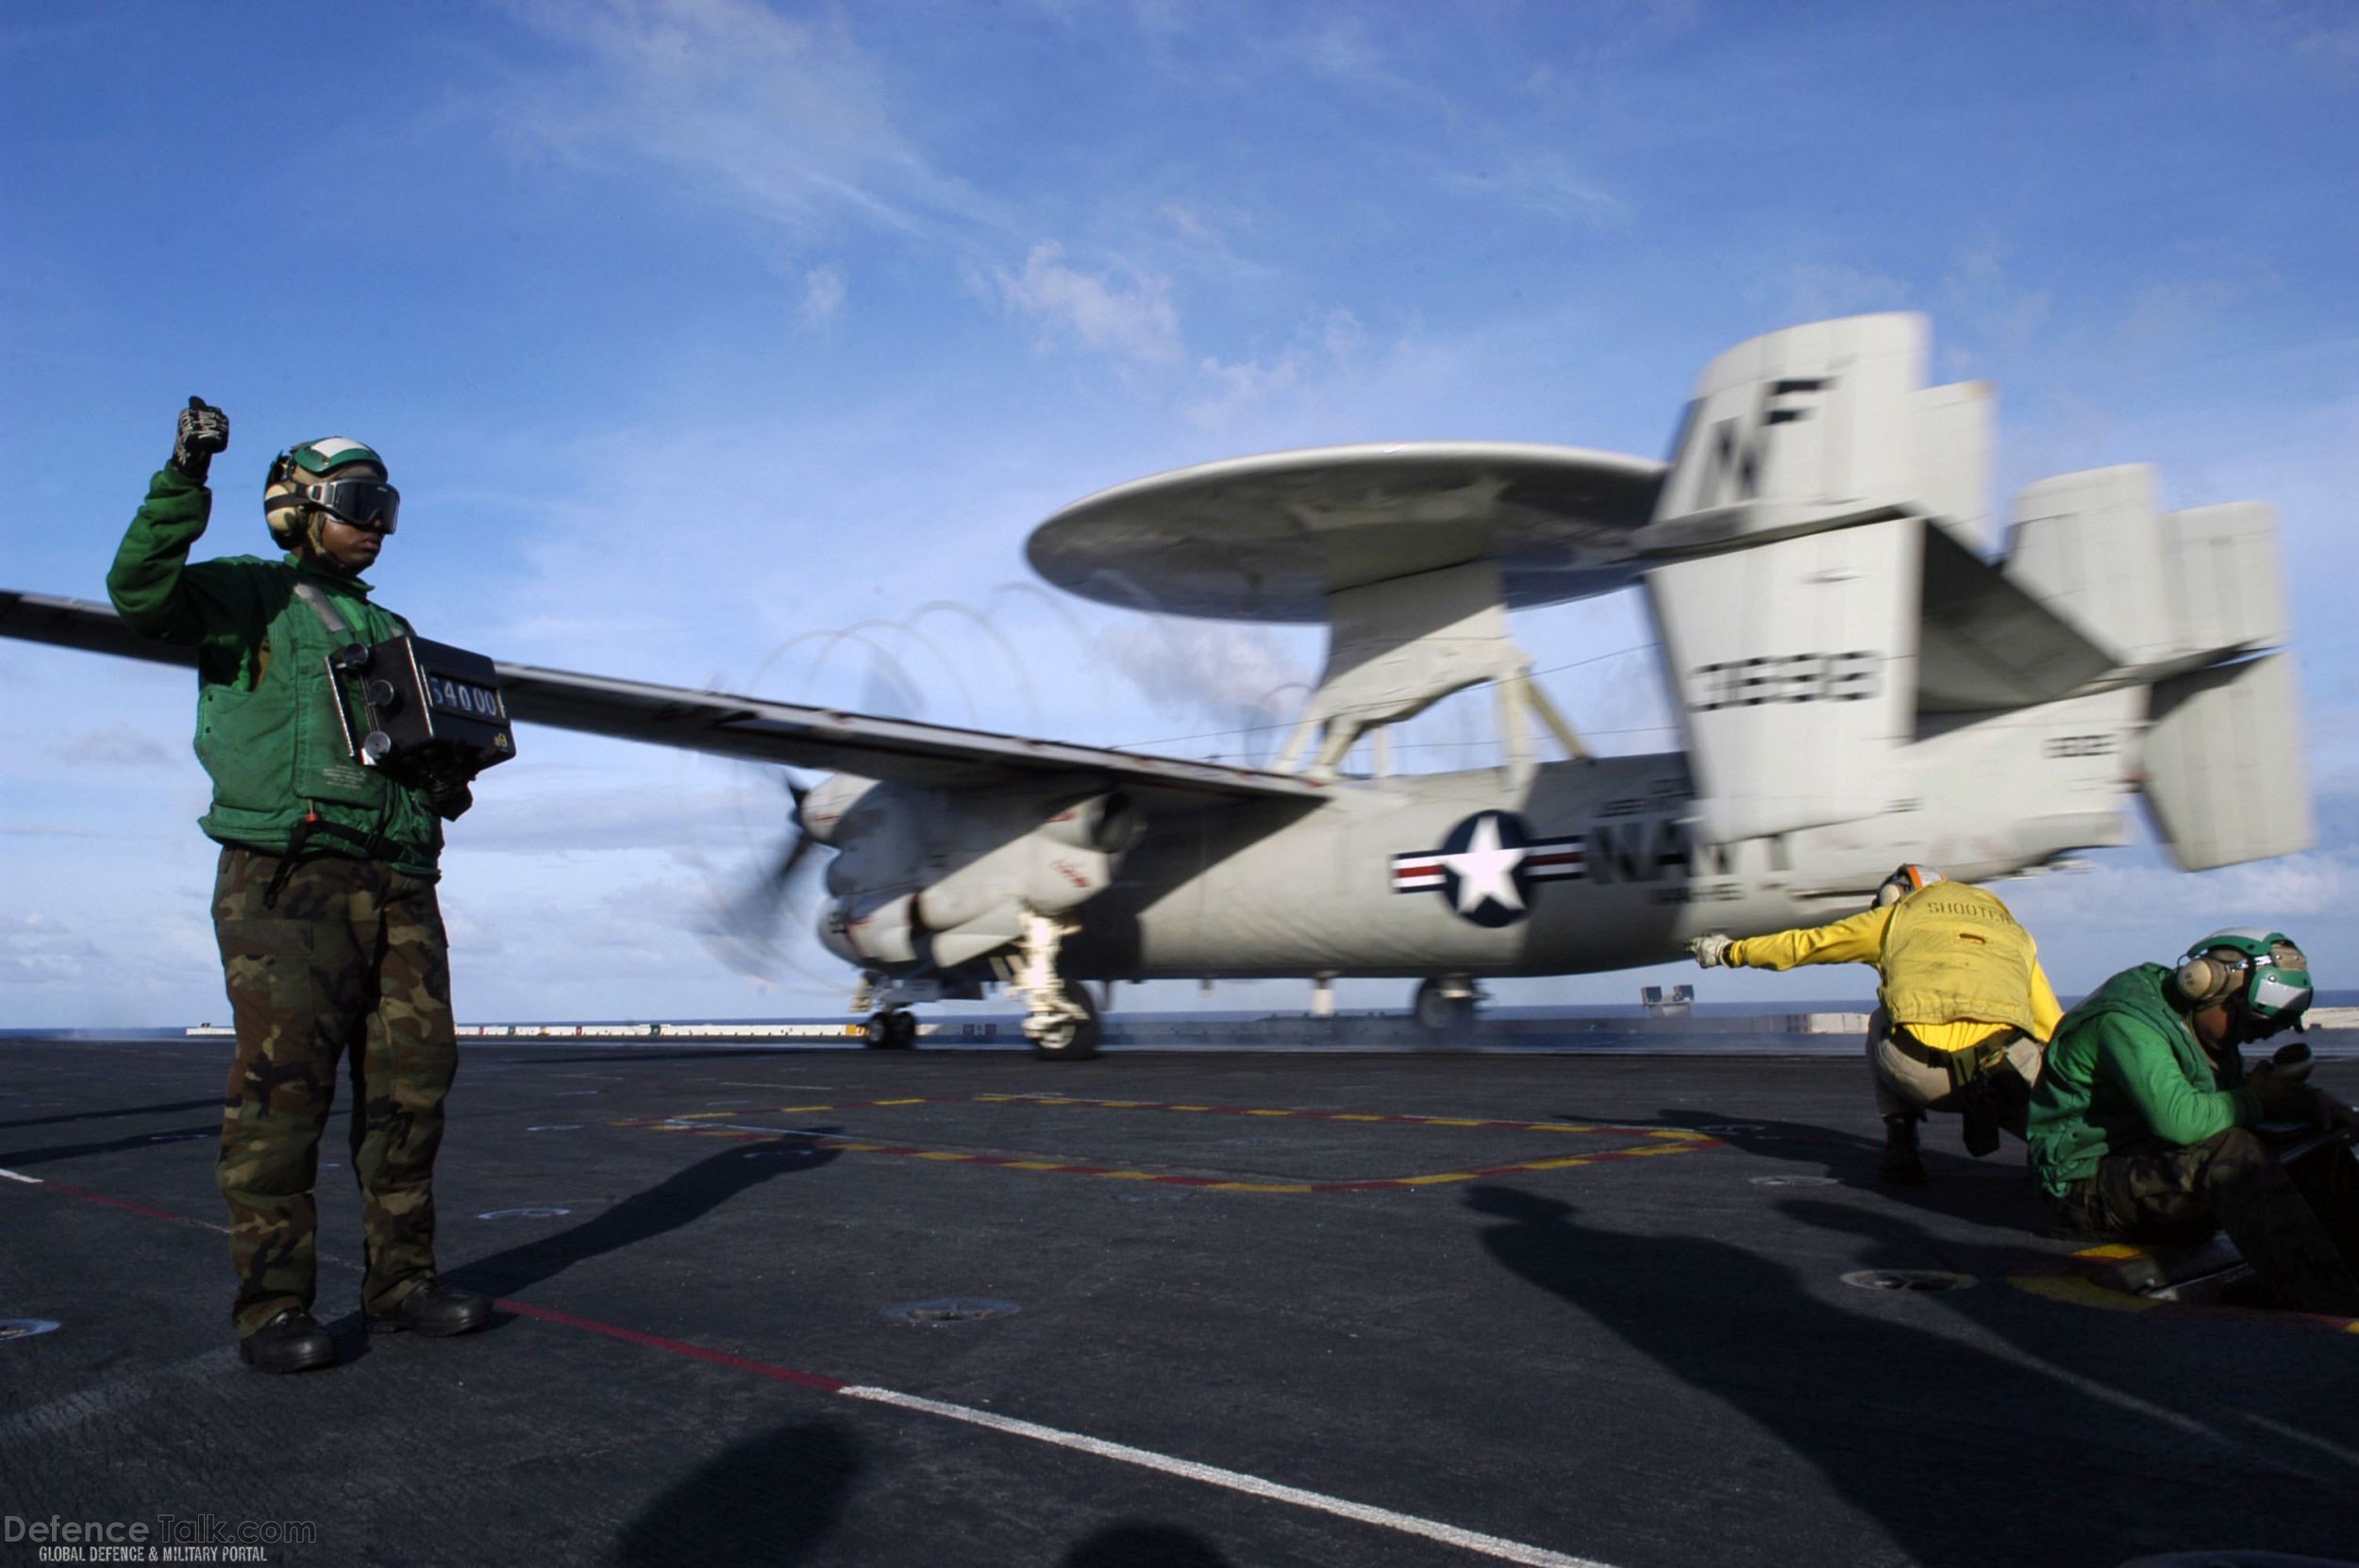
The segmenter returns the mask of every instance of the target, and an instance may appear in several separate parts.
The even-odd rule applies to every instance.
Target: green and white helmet
[[[293,549],[307,535],[310,515],[315,509],[357,525],[390,534],[398,510],[398,492],[385,481],[389,472],[381,456],[365,443],[344,437],[326,437],[296,444],[275,458],[264,487],[265,524],[281,547]],[[372,478],[352,472],[363,466],[376,470]]]
[[[2305,956],[2285,933],[2259,928],[2229,928],[2206,936],[2189,949],[2177,970],[2180,993],[2192,1002],[2210,1003],[2240,996],[2247,1011],[2265,1027],[2297,1026],[2313,1000],[2314,989]]]

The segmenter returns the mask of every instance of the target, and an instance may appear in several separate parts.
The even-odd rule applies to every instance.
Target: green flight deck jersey
[[[2034,1172],[2046,1193],[2060,1196],[2070,1183],[2093,1175],[2103,1157],[2150,1139],[2180,1147],[2199,1143],[2234,1126],[2249,1126],[2260,1119],[2259,1103],[2245,1082],[2241,1058],[2231,1048],[2217,1064],[2207,1056],[2185,1017],[2167,996],[2172,970],[2150,963],[2120,973],[2066,1015],[2057,1027],[2031,1101],[2027,1143]]]
[[[300,581],[318,585],[359,641],[371,643],[410,632],[406,622],[370,602],[367,583],[309,565],[293,553],[276,561],[247,556],[188,563],[187,555],[209,523],[211,496],[207,487],[167,468],[157,473],[107,575],[109,598],[127,625],[145,637],[198,650],[199,695],[194,749],[212,782],[212,805],[198,826],[214,841],[281,855],[307,813],[378,846],[379,856],[406,874],[434,878],[443,842],[442,822],[427,790],[395,782],[351,756],[337,707],[352,700],[329,676],[325,661],[342,642],[294,589]],[[358,857],[362,846],[337,835],[314,832],[307,849]]]

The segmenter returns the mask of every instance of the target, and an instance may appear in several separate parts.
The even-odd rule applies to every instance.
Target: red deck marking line
[[[637,1345],[742,1371],[771,1379],[834,1393],[853,1385],[847,1380],[787,1367],[509,1298],[500,1298],[495,1305],[520,1315],[557,1324]]]
[[[43,1181],[42,1184],[57,1192],[103,1205],[169,1221],[202,1224],[189,1216],[128,1200],[53,1181]]]

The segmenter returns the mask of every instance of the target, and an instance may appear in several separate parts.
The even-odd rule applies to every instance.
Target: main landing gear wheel
[[[1044,1059],[1067,1060],[1092,1059],[1098,1055],[1103,1032],[1101,1013],[1085,982],[1066,981],[1060,987],[1064,1005],[1056,1017],[1046,1022],[1032,1040],[1033,1055]]]
[[[864,1047],[876,1050],[909,1050],[914,1048],[917,1031],[917,1022],[914,1015],[905,1009],[896,1009],[871,1014],[862,1026]]]
[[[1477,1018],[1476,1000],[1471,989],[1461,982],[1456,986],[1440,979],[1429,977],[1419,983],[1414,993],[1414,1011],[1416,1022],[1430,1035],[1438,1039],[1462,1036],[1470,1032]]]

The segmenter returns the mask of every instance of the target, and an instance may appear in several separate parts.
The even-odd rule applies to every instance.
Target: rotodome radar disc
[[[1029,563],[1049,584],[1115,606],[1218,619],[1323,623],[1327,592],[1484,559],[1497,561],[1505,603],[1525,609],[1601,592],[1631,580],[1631,539],[1650,518],[1666,467],[1651,459],[1577,448],[1495,442],[1418,442],[1315,448],[1224,460],[1134,480],[1073,503],[1040,525],[1027,543]]]

